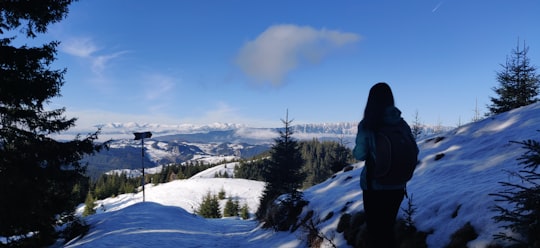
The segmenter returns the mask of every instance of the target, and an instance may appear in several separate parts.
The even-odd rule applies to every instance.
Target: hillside
[[[412,217],[419,230],[431,233],[427,238],[429,247],[442,247],[449,243],[451,235],[467,223],[471,223],[479,236],[468,244],[469,247],[484,247],[493,242],[492,235],[503,230],[491,218],[496,214],[490,210],[496,203],[494,197],[488,194],[502,191],[501,181],[520,183],[518,179],[506,173],[519,170],[516,159],[525,151],[519,146],[508,142],[533,138],[540,139],[540,133],[536,131],[540,122],[540,103],[538,103],[457,128],[437,136],[428,137],[418,142],[421,151],[419,157],[421,162],[408,186],[408,192],[417,208],[417,213]],[[109,246],[144,247],[152,246],[167,247],[206,247],[213,244],[222,247],[306,247],[305,234],[301,229],[293,233],[261,229],[256,221],[231,219],[208,220],[192,215],[193,207],[208,190],[217,191],[222,188],[250,204],[250,211],[256,209],[258,197],[262,188],[261,182],[238,179],[207,178],[212,174],[207,172],[206,176],[172,182],[147,188],[148,203],[141,203],[141,193],[125,195],[100,201],[104,208],[86,219],[93,226],[87,236],[69,243],[68,247],[105,247]],[[304,209],[302,216],[312,209],[317,219],[332,216],[326,220],[318,223],[317,227],[339,247],[347,247],[342,234],[335,231],[342,213],[353,213],[362,210],[362,193],[359,187],[359,175],[364,163],[356,163],[351,171],[337,173],[333,178],[305,190],[304,198],[310,202]],[[407,206],[404,200],[402,207]]]

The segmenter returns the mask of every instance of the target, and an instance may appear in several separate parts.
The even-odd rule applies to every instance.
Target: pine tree
[[[540,83],[540,75],[535,75],[536,67],[531,65],[527,54],[529,48],[524,44],[523,49],[519,48],[519,42],[517,48],[512,51],[512,55],[509,60],[508,57],[505,65],[501,65],[504,70],[497,73],[497,80],[501,86],[493,88],[498,97],[491,97],[492,104],[488,108],[490,112],[489,114],[496,114],[505,112],[519,107],[528,105],[537,102],[538,98]]]
[[[343,140],[341,138],[340,142],[335,144],[333,150],[329,153],[330,159],[330,169],[335,173],[342,170],[346,166],[352,163],[353,163],[353,157],[351,149],[347,147],[346,146]],[[320,182],[316,182],[318,183],[322,182],[321,180]],[[327,178],[323,179],[326,180]]]
[[[478,101],[476,98],[475,103],[475,109],[473,110],[474,114],[473,119],[472,117],[472,122],[476,122],[481,120],[481,115],[480,111],[478,107]]]
[[[297,140],[292,137],[293,132],[291,126],[292,120],[288,120],[288,113],[286,119],[282,121],[284,125],[284,129],[279,131],[279,137],[274,140],[274,145],[272,146],[270,158],[263,174],[266,184],[257,213],[257,218],[263,218],[269,205],[279,196],[283,194],[291,194],[295,199],[300,196],[298,191],[305,177],[301,170],[304,163]]]
[[[222,217],[218,198],[216,195],[212,195],[209,191],[203,198],[202,202],[199,208],[199,209],[196,210],[196,214],[197,214],[205,218],[220,218]]]
[[[27,39],[34,38],[40,33],[45,33],[49,24],[60,21],[66,16],[71,0],[44,0],[40,1],[1,1],[0,6],[0,48],[0,193],[3,199],[0,205],[0,237],[7,237],[7,245],[41,247],[54,242],[56,234],[54,228],[58,216],[66,215],[74,209],[80,197],[74,194],[73,187],[84,180],[85,166],[79,162],[84,155],[94,153],[99,147],[93,143],[97,138],[97,132],[82,139],[78,137],[74,140],[63,142],[57,141],[49,136],[68,130],[75,125],[76,118],[70,119],[64,116],[65,108],[51,109],[48,105],[53,98],[60,96],[60,89],[63,85],[66,69],[51,69],[59,43],[54,41],[38,47],[20,46],[12,45],[17,37],[5,37],[6,32],[20,29]]]
[[[253,180],[264,181],[263,172],[267,166],[268,160],[268,156],[266,152],[260,156],[257,156],[252,159],[248,161],[244,160],[240,161],[239,165],[234,168],[234,178],[241,178]]]
[[[330,161],[325,161],[325,154],[323,154],[324,148],[322,144],[315,137],[310,141],[305,141],[299,142],[300,151],[303,159],[304,159],[304,164],[302,168],[302,172],[306,174],[303,182],[302,187],[306,188],[311,186],[319,182],[322,178],[326,179],[332,173],[329,167],[330,163],[324,163]]]
[[[226,193],[224,188],[222,187],[218,193],[218,199],[220,200],[224,200],[226,197]]]
[[[540,173],[537,171],[540,166],[540,142],[535,140],[530,139],[519,142],[513,142],[522,146],[526,151],[523,155],[518,158],[519,164],[524,167],[517,172],[512,174],[519,177],[521,183],[515,183],[501,182],[505,190],[491,195],[497,197],[496,201],[508,203],[510,207],[504,207],[499,204],[492,209],[500,214],[494,217],[495,222],[504,223],[504,227],[520,235],[519,236],[513,235],[508,232],[502,232],[495,235],[495,238],[514,242],[519,245],[515,247],[540,247]]]
[[[249,219],[250,215],[249,212],[249,208],[247,204],[248,203],[243,203],[245,204],[241,207],[240,212],[240,217],[245,220],[248,219]]]
[[[228,199],[225,205],[224,210],[223,216],[226,217],[231,217],[238,216],[239,214],[239,205],[238,201],[233,201],[232,198],[228,198]]]
[[[96,213],[95,206],[96,208],[95,200],[91,192],[88,192],[85,202],[85,207],[83,212],[83,216],[87,216]]]
[[[412,133],[415,140],[419,140],[418,139],[422,133],[422,124],[420,120],[418,110],[415,113],[413,121],[411,128]]]

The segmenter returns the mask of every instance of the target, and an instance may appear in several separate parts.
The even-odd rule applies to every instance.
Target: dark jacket
[[[356,159],[362,161],[366,161],[369,155],[375,158],[375,153],[368,154],[369,151],[374,151],[375,143],[375,139],[374,132],[365,128],[362,121],[358,125],[358,130],[356,138],[356,142],[355,146],[353,150],[353,154]],[[393,106],[386,109],[384,115],[384,125],[397,125],[402,122],[407,125],[401,116],[401,110]],[[406,185],[405,184],[395,185],[382,185],[377,183],[374,178],[371,183],[373,190],[387,190],[404,189]],[[363,191],[367,189],[367,175],[366,166],[364,166],[361,175],[361,180],[360,184]]]

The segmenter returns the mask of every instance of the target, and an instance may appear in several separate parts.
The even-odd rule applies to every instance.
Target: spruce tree
[[[330,166],[331,170],[335,173],[342,170],[343,169],[348,165],[354,163],[354,161],[351,149],[347,147],[344,143],[343,139],[341,139],[340,142],[335,144],[333,149],[330,153]],[[325,180],[327,179],[326,177]]]
[[[17,37],[7,37],[7,32],[19,30],[25,35],[22,39],[36,38],[38,33],[45,33],[49,24],[60,21],[66,16],[71,0],[42,0],[38,1],[0,1],[0,72],[0,195],[2,199],[0,206],[0,236],[5,238],[8,246],[22,246],[41,247],[54,242],[56,234],[54,227],[58,216],[69,214],[79,202],[81,193],[74,194],[73,187],[87,178],[84,177],[85,166],[79,163],[82,156],[95,152],[99,147],[93,143],[97,138],[97,132],[82,139],[78,137],[74,140],[62,142],[55,140],[50,136],[67,130],[75,125],[76,118],[68,118],[64,116],[65,109],[50,109],[49,103],[52,98],[60,96],[60,89],[64,83],[65,69],[52,69],[51,65],[55,59],[56,49],[59,43],[55,41],[36,47],[12,45]]]
[[[95,206],[96,208],[95,199],[90,191],[88,193],[85,202],[85,207],[83,212],[83,216],[86,216],[91,215],[96,213]]]
[[[286,119],[282,121],[284,125],[283,130],[279,130],[279,137],[274,140],[274,144],[271,149],[270,154],[270,158],[263,173],[266,184],[257,213],[257,217],[261,219],[266,215],[267,208],[277,197],[283,194],[290,194],[296,200],[300,195],[298,191],[305,177],[301,170],[304,163],[297,140],[292,137],[293,133],[291,125],[292,121],[288,119],[288,113]]]
[[[247,204],[248,203],[244,203],[244,204],[240,209],[240,217],[245,220],[248,219],[249,219],[250,215],[249,214],[249,208]]]
[[[500,214],[493,218],[497,222],[505,224],[501,227],[504,227],[519,235],[514,235],[510,232],[503,232],[493,235],[498,239],[514,242],[518,245],[514,247],[540,247],[540,173],[537,171],[540,166],[540,141],[530,139],[519,142],[512,142],[522,146],[526,151],[518,159],[519,165],[524,166],[515,173],[511,174],[520,178],[519,183],[500,182],[504,187],[503,191],[491,195],[497,197],[496,201],[502,202],[506,202],[508,206],[497,205],[492,209]]]
[[[510,58],[506,60],[506,64],[502,65],[503,70],[497,73],[497,80],[501,86],[493,88],[498,97],[491,97],[492,104],[488,108],[490,112],[489,114],[499,114],[519,107],[528,105],[537,102],[538,98],[540,83],[540,75],[536,75],[536,67],[531,65],[527,54],[529,48],[524,44],[523,48],[521,49],[518,42],[516,49],[512,51],[512,54]]]
[[[239,203],[237,200],[235,201],[234,202],[230,196],[227,201],[224,208],[223,215],[225,217],[231,217],[238,216],[239,214]]]
[[[217,195],[213,195],[209,192],[207,192],[207,193],[203,198],[202,202],[198,209],[196,210],[196,214],[197,214],[205,218],[220,218],[222,217],[218,199]]]
[[[411,128],[412,133],[415,140],[417,140],[419,139],[421,134],[422,134],[422,124],[420,120],[418,110],[415,113],[413,121]]]
[[[222,187],[220,191],[218,193],[218,199],[220,200],[224,200],[226,197],[226,193],[224,188]]]

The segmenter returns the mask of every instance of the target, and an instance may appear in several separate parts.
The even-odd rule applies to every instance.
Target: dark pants
[[[405,194],[404,190],[365,190],[363,192],[364,208],[366,216],[367,230],[367,243],[369,248],[392,248],[397,247],[395,240],[394,227],[398,211]]]

